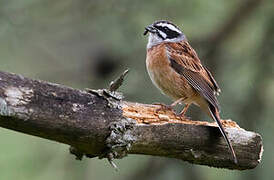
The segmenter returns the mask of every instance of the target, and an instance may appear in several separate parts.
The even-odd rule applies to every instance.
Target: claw
[[[185,113],[186,113],[190,105],[191,104],[186,104],[185,106],[179,115],[181,117],[185,117]]]
[[[156,113],[159,113],[159,111],[172,111],[176,116],[176,113],[173,108],[173,106],[160,103],[153,103],[153,105],[158,105],[162,107],[156,109],[156,111],[155,109]]]

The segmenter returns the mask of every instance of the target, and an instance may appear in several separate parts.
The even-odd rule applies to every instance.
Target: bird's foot
[[[177,115],[180,116],[182,118],[186,117],[185,114],[187,111],[190,105],[191,104],[186,104],[182,111]]]
[[[185,118],[186,116],[185,117],[185,112],[181,113],[183,112],[177,114],[177,116],[179,116],[181,118]]]
[[[181,121],[189,120],[191,119],[184,114],[180,113],[176,115],[180,118]]]
[[[158,108],[155,110],[157,114],[159,111],[172,111],[176,116],[176,112],[174,110],[172,105],[168,105],[161,103],[153,103],[153,105],[158,105],[162,107]]]

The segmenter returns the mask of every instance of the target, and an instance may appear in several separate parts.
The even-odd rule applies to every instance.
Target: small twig
[[[115,170],[118,171],[118,167],[117,166],[114,162],[113,160],[114,160],[113,154],[112,153],[108,153],[107,157],[108,161]]]
[[[122,84],[126,75],[128,74],[129,70],[130,69],[126,69],[118,78],[113,81],[111,81],[109,89],[111,91],[116,91]]]

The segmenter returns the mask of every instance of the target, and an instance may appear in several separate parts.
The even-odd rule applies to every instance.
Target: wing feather
[[[166,45],[167,53],[168,59],[169,57],[171,67],[179,74],[188,81],[191,86],[210,103],[219,110],[219,104],[216,95],[219,91],[219,87],[213,77],[207,69],[203,67],[196,53],[186,41],[183,42],[179,43],[167,43]]]

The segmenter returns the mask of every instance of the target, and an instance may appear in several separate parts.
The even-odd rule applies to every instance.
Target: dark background
[[[126,95],[126,100],[146,103],[159,102],[170,103],[171,101],[160,93],[152,84],[145,69],[145,62],[147,38],[142,35],[145,26],[157,20],[166,19],[172,21],[181,28],[205,65],[212,71],[222,90],[219,100],[222,107],[222,119],[233,119],[243,128],[262,134],[265,149],[261,164],[253,170],[241,171],[234,171],[212,168],[191,164],[173,159],[136,155],[132,155],[116,162],[119,167],[120,171],[116,173],[106,160],[88,159],[77,161],[68,152],[68,146],[4,129],[0,129],[0,179],[41,180],[67,180],[80,179],[84,180],[99,179],[121,180],[132,179],[190,179],[194,180],[215,179],[245,179],[249,180],[258,179],[270,179],[274,177],[274,148],[273,138],[274,124],[273,120],[274,94],[274,2],[270,0],[245,0],[239,1],[215,0],[207,1],[201,0],[185,1],[179,0],[153,1],[141,0],[136,1],[116,0],[57,0],[53,1],[43,0],[0,0],[0,70],[17,73],[29,77],[54,82],[81,89],[86,88],[104,88],[126,68],[130,68],[130,72],[121,90]],[[192,119],[209,120],[198,108],[192,107],[188,114]]]

